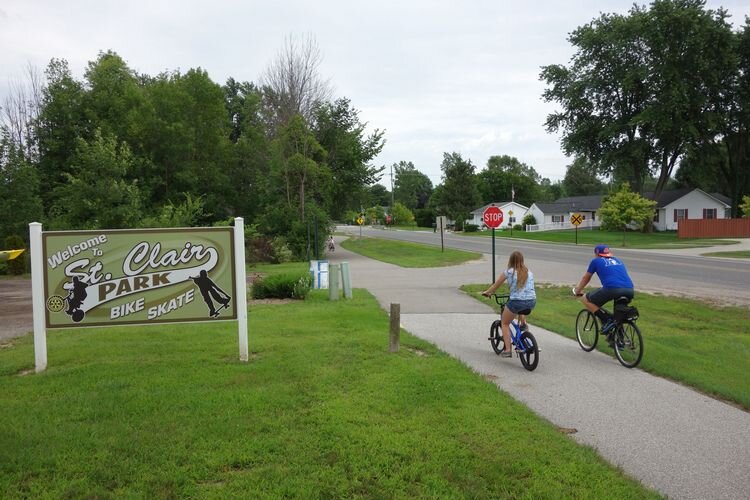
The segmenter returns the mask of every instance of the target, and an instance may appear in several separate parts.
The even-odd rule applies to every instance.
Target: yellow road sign
[[[356,221],[358,225],[362,225],[363,223],[363,219],[362,217],[358,217],[356,220]]]
[[[583,218],[581,214],[576,213],[571,215],[570,221],[572,224],[577,226],[581,224],[583,220]]]

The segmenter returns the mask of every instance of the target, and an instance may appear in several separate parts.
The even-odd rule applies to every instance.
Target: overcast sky
[[[52,57],[67,59],[76,78],[82,78],[87,62],[96,58],[99,51],[114,50],[137,72],[153,75],[166,70],[204,68],[215,82],[222,84],[231,76],[240,81],[255,81],[281,48],[287,35],[314,35],[324,58],[319,72],[333,84],[335,97],[348,97],[370,128],[385,129],[386,146],[374,163],[388,167],[401,160],[410,161],[436,185],[441,182],[440,165],[444,152],[458,152],[482,169],[491,155],[513,155],[553,181],[562,179],[569,161],[560,150],[559,137],[544,130],[545,118],[555,107],[540,100],[544,85],[538,79],[541,65],[567,64],[573,52],[566,35],[604,12],[626,13],[634,2],[627,0],[429,1],[260,1],[60,0],[0,0],[0,103],[7,94],[10,80],[21,81],[28,62],[42,70]],[[750,13],[750,1],[746,0],[707,1],[708,8],[725,7],[737,28]],[[380,182],[390,187],[388,175]]]

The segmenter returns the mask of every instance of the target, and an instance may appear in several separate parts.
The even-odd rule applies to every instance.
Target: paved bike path
[[[486,282],[489,261],[484,261],[444,268],[406,269],[363,257],[338,247],[330,261],[349,261],[353,287],[369,289],[387,311],[391,302],[401,304],[401,324],[409,332],[434,344],[470,367],[556,426],[577,430],[570,437],[594,448],[606,459],[643,483],[672,498],[748,498],[750,488],[750,413],[713,399],[688,388],[636,369],[625,369],[614,358],[598,352],[584,353],[576,342],[534,326],[532,314],[529,324],[541,347],[539,368],[528,373],[517,358],[503,359],[494,354],[487,339],[490,324],[496,317],[490,308],[458,291],[459,284]],[[648,357],[648,332],[643,342]]]

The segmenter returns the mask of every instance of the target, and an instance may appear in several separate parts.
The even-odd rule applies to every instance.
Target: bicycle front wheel
[[[504,349],[504,342],[502,334],[501,325],[501,320],[495,320],[491,326],[489,339],[492,347],[495,353],[499,355]]]
[[[584,351],[589,352],[595,348],[598,340],[598,334],[599,326],[595,316],[591,312],[586,309],[582,309],[578,314],[576,321],[576,334],[577,340],[580,346]]]
[[[628,368],[632,368],[638,365],[642,358],[643,352],[643,343],[641,333],[635,323],[627,322],[621,325],[617,330],[615,336],[615,349],[616,357],[622,365]]]
[[[539,359],[539,352],[538,345],[533,335],[529,332],[523,332],[520,337],[519,342],[523,347],[524,350],[518,352],[520,358],[523,366],[529,371],[533,371],[537,367]]]

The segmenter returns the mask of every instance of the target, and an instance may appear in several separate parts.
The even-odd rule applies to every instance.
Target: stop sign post
[[[486,226],[492,228],[492,277],[491,282],[495,282],[495,229],[501,225],[503,221],[503,211],[493,204],[486,208],[483,214],[483,220]]]

